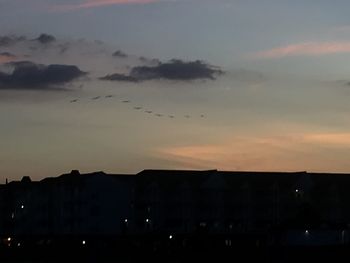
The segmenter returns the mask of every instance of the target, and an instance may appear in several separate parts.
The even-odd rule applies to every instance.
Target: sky
[[[205,169],[259,171],[350,172],[350,32],[349,1],[259,0],[0,0],[0,178],[14,180],[27,176],[37,179],[58,175],[78,168],[81,172],[104,171],[110,173],[136,173],[144,169]]]

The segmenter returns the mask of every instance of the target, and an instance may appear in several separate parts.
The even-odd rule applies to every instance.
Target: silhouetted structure
[[[254,247],[267,246],[294,246],[347,245],[348,241],[350,222],[350,176],[345,174],[327,174],[300,172],[290,173],[255,172],[224,172],[215,170],[203,171],[159,170],[145,170],[135,175],[107,174],[101,172],[82,174],[75,170],[70,173],[55,178],[46,178],[40,181],[32,181],[28,176],[19,181],[14,181],[0,186],[0,234],[3,245],[13,245],[28,239],[37,242],[67,239],[79,240],[83,245],[96,239],[113,240],[117,239],[140,240],[151,236],[154,247],[162,240],[176,241],[178,246],[185,247],[209,239],[220,246],[231,247],[238,243],[250,244]]]

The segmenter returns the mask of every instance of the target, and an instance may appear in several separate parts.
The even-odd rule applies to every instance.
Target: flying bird
[[[186,118],[190,118],[190,116],[188,115],[183,116]]]
[[[134,107],[135,110],[139,110],[143,108],[141,107]]]
[[[122,103],[130,103],[130,101],[129,100],[126,100],[122,101]]]
[[[71,102],[69,103],[74,103],[78,101],[78,99],[74,99],[69,101]]]
[[[174,116],[172,115],[167,116],[170,118],[174,118]]]
[[[162,117],[164,115],[160,114],[154,114],[158,117]]]
[[[113,98],[115,96],[111,95],[106,95],[105,98]]]
[[[96,97],[91,98],[91,100],[96,100],[100,99],[100,96],[96,96]]]
[[[147,110],[144,112],[149,114],[153,112],[149,110],[148,110]]]

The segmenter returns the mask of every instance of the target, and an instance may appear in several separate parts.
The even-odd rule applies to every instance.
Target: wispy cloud
[[[322,171],[347,172],[350,166],[348,163],[347,157],[344,153],[350,151],[350,133],[300,133],[280,136],[264,136],[260,137],[248,136],[229,137],[225,138],[216,144],[206,145],[199,145],[177,146],[158,149],[158,155],[168,160],[181,164],[181,167],[189,169],[208,169],[217,168],[223,170],[253,170],[292,171],[299,170]],[[328,162],[320,162],[321,159]]]
[[[346,53],[350,52],[350,41],[335,41],[333,42],[309,42],[293,44],[288,45],[254,53],[251,57],[256,58],[279,58],[291,56],[316,56],[332,54],[341,53]]]
[[[350,133],[318,133],[314,134],[311,134],[305,135],[304,140],[307,142],[311,143],[320,144],[330,147],[344,147],[349,148],[350,146]]]
[[[54,11],[71,11],[79,9],[85,9],[101,7],[106,6],[116,5],[135,4],[147,4],[151,3],[162,2],[162,0],[85,0],[75,4],[58,5],[53,8]]]

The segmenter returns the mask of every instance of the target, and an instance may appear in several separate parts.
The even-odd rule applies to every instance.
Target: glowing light
[[[18,243],[17,246],[20,247],[21,245],[21,243]]]
[[[85,245],[86,243],[86,241],[84,239],[82,242],[82,245]]]
[[[305,234],[308,235],[309,233],[309,231],[307,230],[305,230]]]
[[[124,222],[127,223],[128,223],[128,219],[124,219]]]
[[[24,205],[21,205],[21,209],[24,209]]]
[[[8,237],[7,240],[9,242],[12,240],[11,237]]]
[[[295,192],[298,193],[299,191],[299,189],[296,189]]]
[[[171,235],[169,235],[169,239],[172,239],[174,237]]]
[[[145,220],[147,224],[148,222],[149,224],[149,219],[148,218]]]

